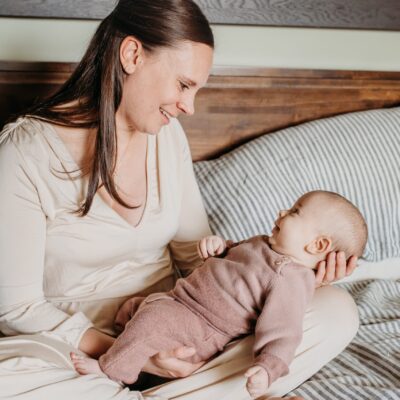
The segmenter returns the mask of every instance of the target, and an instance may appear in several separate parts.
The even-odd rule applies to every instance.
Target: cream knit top
[[[174,268],[189,269],[199,264],[196,248],[196,240],[211,233],[193,171],[189,147],[184,133],[178,121],[174,119],[156,135],[148,135],[147,170],[147,197],[143,217],[136,227],[132,226],[96,195],[89,213],[83,218],[73,213],[84,196],[87,188],[87,180],[74,171],[78,168],[66,147],[50,123],[26,117],[5,126],[0,138],[0,331],[6,335],[41,333],[63,341],[77,347],[83,334],[92,324],[108,333],[113,333],[112,323],[116,311],[125,298],[151,287],[168,289],[157,284],[168,281],[171,286]]]

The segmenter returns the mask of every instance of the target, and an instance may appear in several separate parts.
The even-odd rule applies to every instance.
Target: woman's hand
[[[351,256],[346,264],[345,253],[341,251],[339,252],[330,252],[327,257],[325,261],[320,261],[317,266],[316,279],[315,287],[318,287],[329,284],[333,282],[341,279],[352,274],[357,264],[357,256]]]
[[[171,351],[163,351],[150,358],[143,369],[143,371],[149,373],[163,377],[172,378],[182,378],[190,375],[204,364],[206,361],[199,362],[194,364],[183,360],[185,358],[195,354],[196,350],[193,348],[183,346]]]

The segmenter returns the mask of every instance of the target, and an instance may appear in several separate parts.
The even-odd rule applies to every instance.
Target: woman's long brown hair
[[[76,212],[83,216],[89,212],[95,195],[101,183],[112,198],[125,207],[134,208],[122,200],[117,191],[113,176],[117,153],[117,141],[115,115],[121,101],[124,75],[119,56],[121,41],[130,34],[140,40],[145,50],[151,52],[160,47],[172,47],[183,41],[191,41],[205,44],[213,48],[214,44],[213,34],[207,20],[198,6],[191,0],[120,0],[111,14],[102,21],[95,33],[84,56],[70,77],[54,95],[27,110],[23,114],[42,119],[60,125],[79,128],[93,128],[97,130],[93,156],[88,167],[81,170],[81,175],[90,175],[86,197],[80,204]]]

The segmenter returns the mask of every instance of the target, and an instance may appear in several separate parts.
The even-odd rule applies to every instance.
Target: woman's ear
[[[120,48],[120,59],[122,67],[125,73],[130,74],[134,72],[138,65],[142,63],[143,51],[142,43],[139,40],[132,36],[127,36],[122,40]]]
[[[320,236],[308,244],[306,245],[305,249],[308,253],[313,254],[319,254],[331,251],[332,247],[332,239],[326,236]]]

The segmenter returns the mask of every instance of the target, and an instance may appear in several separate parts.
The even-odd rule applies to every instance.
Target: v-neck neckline
[[[132,225],[104,200],[97,190],[93,198],[93,203],[96,202],[111,214],[121,223],[131,230],[136,231],[140,228],[144,221],[148,211],[149,205],[149,199],[151,198],[150,189],[151,188],[150,181],[149,172],[151,169],[149,165],[150,160],[149,153],[149,148],[150,144],[149,135],[147,135],[146,142],[146,158],[145,162],[146,166],[145,168],[146,178],[146,189],[145,204],[141,215],[137,224],[136,225]],[[62,151],[64,160],[71,164],[74,170],[79,170],[81,169],[75,160],[64,141],[58,133],[55,127],[49,121],[40,120],[40,122],[48,126],[56,140],[59,144]]]

